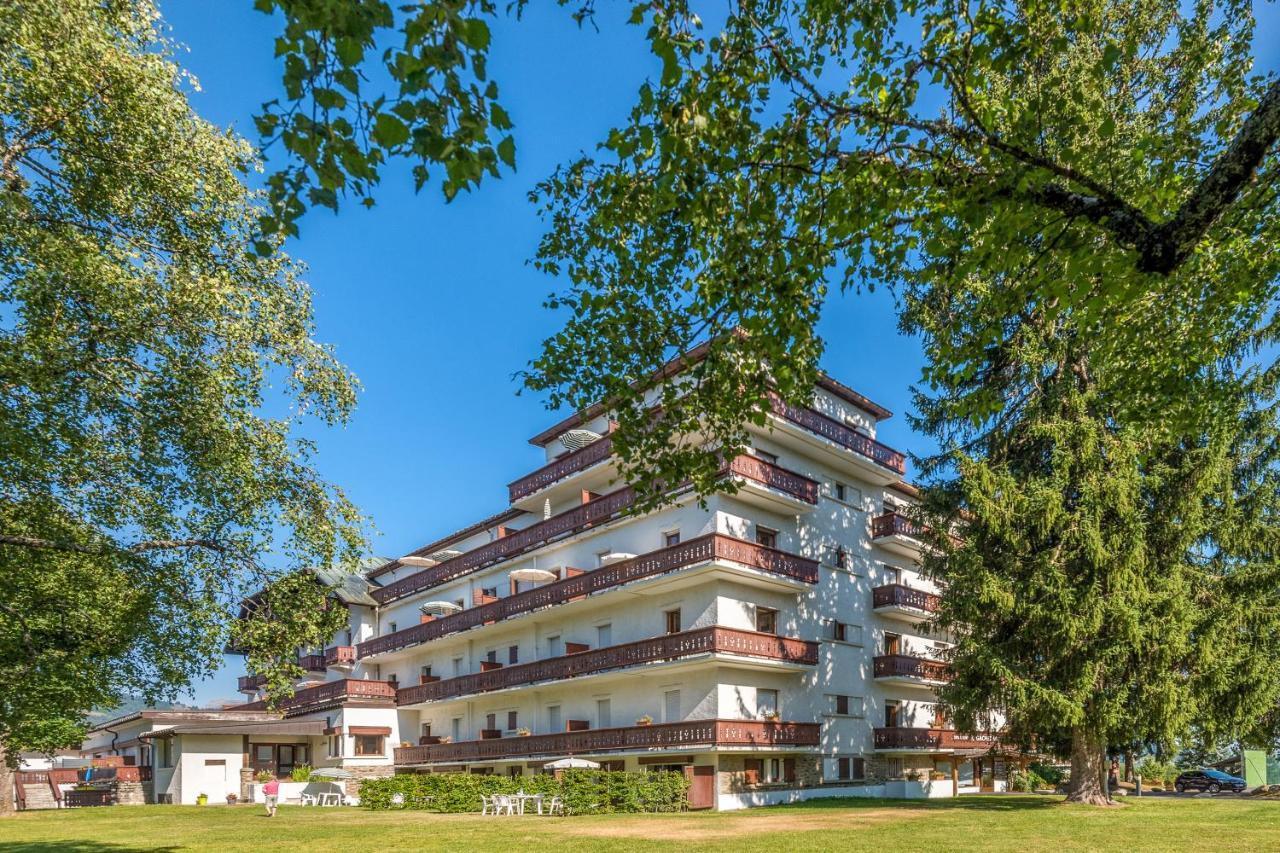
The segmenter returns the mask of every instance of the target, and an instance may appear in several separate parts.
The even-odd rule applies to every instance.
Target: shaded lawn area
[[[827,800],[741,812],[668,815],[606,815],[565,818],[511,817],[493,818],[400,811],[372,812],[356,808],[328,809],[283,807],[276,819],[265,819],[260,808],[251,805],[191,807],[173,806],[113,807],[24,813],[0,822],[0,852],[134,853],[138,851],[230,851],[271,849],[321,851],[396,850],[486,851],[565,850],[611,851],[652,848],[655,842],[687,851],[740,851],[747,848],[785,851],[875,850],[988,851],[1200,850],[1211,847],[1234,850],[1280,850],[1280,802],[1233,799],[1143,798],[1112,809],[1065,806],[1058,797],[986,796],[934,801],[898,801],[867,799]]]

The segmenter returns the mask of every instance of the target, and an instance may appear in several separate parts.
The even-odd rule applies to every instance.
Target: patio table
[[[532,800],[536,806],[537,814],[542,815],[543,798],[543,794],[525,794],[521,792],[510,796],[516,801],[518,814],[523,815],[525,811],[526,802]]]

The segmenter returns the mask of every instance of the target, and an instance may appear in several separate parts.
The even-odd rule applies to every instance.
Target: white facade
[[[946,677],[945,666],[929,664],[946,646],[920,626],[938,590],[918,573],[919,542],[892,510],[912,502],[901,455],[873,441],[877,422],[889,413],[829,380],[806,408],[779,407],[765,428],[754,431],[751,458],[735,460],[728,470],[740,490],[710,497],[703,506],[687,494],[673,505],[642,516],[619,515],[628,497],[607,452],[609,422],[604,414],[564,423],[536,438],[548,466],[512,484],[509,511],[370,573],[372,602],[350,604],[351,629],[336,641],[355,659],[316,675],[316,681],[391,685],[397,693],[353,708],[346,698],[323,712],[337,729],[386,730],[384,755],[360,760],[385,772],[536,772],[544,761],[572,753],[630,770],[661,766],[689,769],[701,805],[734,808],[817,795],[936,796],[972,787],[995,763],[976,764],[985,742],[956,736],[935,713],[932,689]],[[290,715],[317,716],[307,696],[350,689],[331,684],[300,691]],[[588,430],[602,437],[568,453],[559,438],[570,430]],[[540,583],[512,578],[527,569],[548,570],[557,579]]]

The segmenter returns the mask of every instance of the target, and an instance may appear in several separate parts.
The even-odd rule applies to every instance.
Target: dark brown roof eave
[[[824,373],[819,373],[818,386],[851,404],[871,414],[878,422],[892,417],[892,412]],[[603,403],[596,403],[582,411],[571,415],[529,439],[529,443],[535,446],[542,446],[567,430],[592,419],[604,412],[606,408]],[[707,354],[709,344],[704,343],[669,361],[654,375],[654,380],[664,379],[689,365],[702,360]]]

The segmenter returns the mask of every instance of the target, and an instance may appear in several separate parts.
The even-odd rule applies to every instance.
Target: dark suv
[[[1246,783],[1244,779],[1211,769],[1184,772],[1177,777],[1174,787],[1179,793],[1190,790],[1206,791],[1214,793],[1224,790],[1239,792],[1245,791]]]

